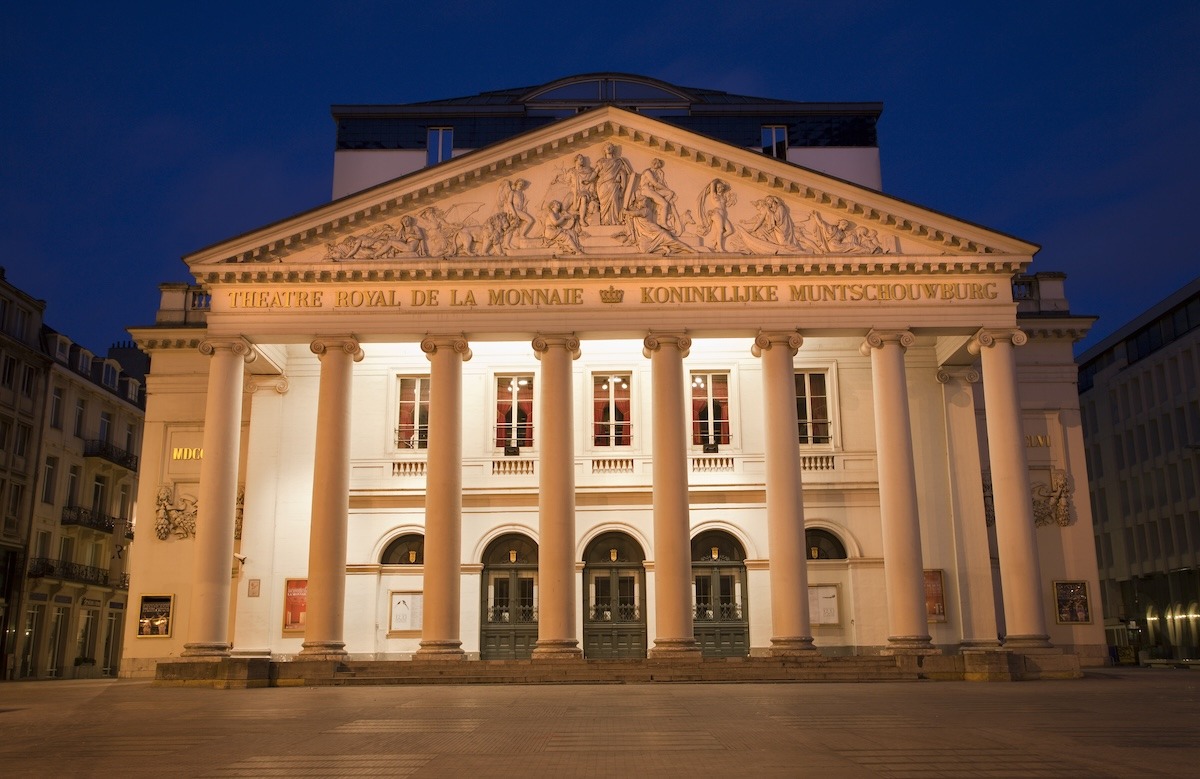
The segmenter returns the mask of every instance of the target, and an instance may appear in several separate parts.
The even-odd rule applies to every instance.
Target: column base
[[[813,644],[814,639],[810,636],[803,636],[799,637],[771,637],[771,646],[768,654],[773,657],[808,657],[819,656],[819,652]]]
[[[648,659],[697,660],[701,659],[701,651],[694,638],[683,638],[667,639],[655,639],[655,646],[648,651]]]
[[[964,653],[969,652],[999,651],[1002,645],[999,640],[976,639],[978,640],[965,640],[959,643],[960,652]]]
[[[418,649],[413,655],[413,661],[431,661],[435,662],[450,661],[463,661],[467,658],[461,647],[461,640],[422,640]]]
[[[574,639],[539,639],[535,644],[531,654],[532,660],[577,660],[582,659],[582,651],[578,645],[578,641]]]
[[[229,656],[232,646],[230,643],[220,642],[197,642],[185,644],[181,657],[223,658]]]
[[[1052,649],[1053,645],[1050,643],[1048,635],[1012,635],[1004,637],[1003,645],[1006,649],[1015,650],[1040,649]]]
[[[311,642],[305,641],[302,645],[302,649],[297,659],[308,660],[339,661],[345,660],[349,655],[344,648],[344,642],[336,641],[315,641]]]
[[[930,655],[941,654],[940,650],[932,646],[930,635],[922,636],[896,636],[888,638],[888,645],[880,651],[880,655],[888,656],[903,655]]]

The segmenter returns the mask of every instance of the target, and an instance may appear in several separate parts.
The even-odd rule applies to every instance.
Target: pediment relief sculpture
[[[329,261],[381,260],[408,257],[481,257],[507,255],[660,254],[702,253],[823,255],[904,253],[900,238],[882,235],[865,219],[852,219],[826,213],[790,199],[720,177],[700,177],[680,161],[668,173],[668,163],[658,156],[636,161],[611,142],[605,144],[593,155],[577,153],[566,162],[528,171],[528,176],[503,179],[492,194],[481,197],[477,192],[428,206],[326,243],[323,259]]]

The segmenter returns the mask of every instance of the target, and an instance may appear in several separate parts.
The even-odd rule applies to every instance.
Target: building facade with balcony
[[[133,523],[144,412],[143,369],[132,364],[127,372],[116,356],[123,351],[114,347],[107,356],[96,355],[64,335],[44,326],[40,338],[48,362],[43,419],[39,433],[38,477],[33,492],[32,520],[25,577],[26,588],[15,670],[18,678],[82,678],[117,675],[128,604],[127,566],[134,534]]]
[[[1200,659],[1200,390],[1200,277],[1124,325],[1079,356],[1079,387],[1102,592],[1107,641],[1120,661]]]
[[[151,676],[160,663],[189,658],[347,659],[664,658],[985,652],[1074,653],[1084,662],[1104,662],[1089,507],[1076,493],[1086,484],[1071,347],[1092,322],[1069,312],[1059,274],[1028,274],[1037,246],[880,193],[874,105],[794,104],[679,87],[640,77],[605,73],[430,105],[339,108],[334,202],[185,257],[195,285],[164,285],[156,325],[130,330],[152,358],[138,515],[156,517],[148,550],[134,558],[122,675]]]

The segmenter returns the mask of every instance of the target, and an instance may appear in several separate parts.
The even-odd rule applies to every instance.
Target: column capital
[[[286,394],[290,386],[289,380],[287,376],[281,374],[272,376],[251,376],[246,386],[246,391],[252,394],[262,389],[272,389],[277,393],[281,395]]]
[[[969,352],[974,355],[979,355],[984,348],[990,348],[1001,342],[1010,342],[1014,346],[1024,345],[1028,340],[1028,336],[1019,328],[981,328],[970,340],[967,345]]]
[[[243,358],[244,362],[248,364],[257,359],[258,354],[251,343],[242,337],[235,336],[224,338],[207,338],[200,342],[198,349],[201,353],[207,356],[212,356],[218,351],[228,350]]]
[[[320,358],[332,350],[340,350],[351,356],[355,362],[362,361],[364,353],[359,344],[358,340],[352,336],[346,335],[338,335],[336,336],[317,336],[310,344],[310,350]]]
[[[570,354],[573,360],[580,358],[580,342],[574,333],[560,334],[545,334],[539,333],[532,340],[532,347],[538,360],[553,347],[562,347]]]
[[[456,335],[427,335],[420,343],[420,347],[430,360],[440,349],[449,349],[462,356],[463,361],[470,361],[472,354],[468,340],[464,334]]]
[[[791,356],[795,356],[803,343],[803,338],[798,330],[777,332],[767,332],[760,330],[754,340],[751,350],[754,357],[761,357],[762,353],[777,345],[784,345],[790,350]]]
[[[889,330],[873,329],[866,334],[863,343],[860,347],[860,353],[864,356],[869,356],[872,350],[880,349],[889,344],[898,344],[903,351],[915,344],[916,339],[910,330],[904,329]]]
[[[981,375],[978,369],[973,366],[952,366],[948,365],[939,367],[936,374],[937,381],[942,384],[946,384],[955,381],[959,381],[969,384],[973,384],[979,382]]]
[[[652,332],[645,336],[643,353],[644,357],[649,358],[651,354],[658,351],[665,345],[674,345],[684,358],[688,356],[692,342],[685,332],[672,333],[668,332]]]

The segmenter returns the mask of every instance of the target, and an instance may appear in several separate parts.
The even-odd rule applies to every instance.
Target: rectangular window
[[[20,516],[21,508],[23,501],[24,485],[14,482],[9,485],[8,502],[6,508],[6,517],[14,520]]]
[[[107,504],[108,495],[107,490],[107,478],[98,474],[94,479],[93,487],[92,506],[92,510],[98,513],[107,514],[108,509]]]
[[[496,446],[515,453],[516,448],[533,446],[534,436],[533,375],[497,375]]]
[[[69,468],[68,475],[66,501],[66,505],[74,507],[78,506],[78,496],[79,484],[81,477],[80,466],[74,465]]]
[[[52,428],[61,430],[63,422],[63,389],[60,387],[55,387],[52,391],[50,413],[50,424]]]
[[[23,396],[27,398],[31,398],[35,395],[36,373],[34,367],[29,365],[25,365],[22,370],[21,389]]]
[[[121,484],[119,490],[119,518],[125,519],[129,519],[130,515],[131,496],[130,485],[126,484]]]
[[[26,456],[31,432],[31,427],[19,423],[16,427],[13,442],[13,452],[14,456],[22,458]]]
[[[99,431],[99,439],[105,443],[111,443],[112,425],[112,415],[108,412],[101,412],[100,416]]]
[[[60,540],[59,560],[70,563],[74,561],[74,548],[73,538],[64,535]]]
[[[90,376],[92,359],[90,353],[81,350],[78,354],[77,359],[76,368],[79,373]]]
[[[705,452],[716,452],[719,445],[728,445],[730,441],[729,406],[729,376],[725,373],[707,373],[693,372],[691,376],[691,402],[692,440],[693,445],[702,446]]]
[[[786,160],[788,144],[788,129],[786,125],[763,125],[762,130],[762,154]]]
[[[34,550],[34,557],[41,558],[48,558],[51,540],[51,535],[50,531],[40,530],[37,532]]]
[[[798,440],[800,444],[829,444],[831,440],[831,427],[828,398],[827,377],[824,372],[804,372],[795,374],[796,402],[798,422]]]
[[[8,451],[10,442],[9,440],[12,423],[8,418],[0,418],[0,452]]]
[[[15,381],[17,362],[13,356],[9,355],[5,355],[3,359],[2,367],[0,367],[0,385],[8,389],[13,389],[15,385]]]
[[[60,363],[68,364],[69,360],[70,342],[64,337],[59,336],[56,345],[56,358]]]
[[[428,428],[430,393],[429,376],[399,378],[399,399],[398,422],[396,432],[396,447],[403,449],[426,449],[428,445]]]
[[[84,437],[84,431],[86,415],[86,401],[80,397],[76,402],[73,432],[76,437]]]
[[[136,435],[134,423],[126,423],[125,446],[125,450],[130,453],[134,453],[136,448]]]
[[[116,389],[118,381],[118,373],[116,368],[112,365],[108,363],[103,364],[102,381],[104,385],[112,389]]]
[[[42,502],[53,505],[56,491],[56,481],[59,458],[50,455],[46,459],[43,476],[43,485]]]
[[[29,312],[19,307],[14,307],[13,326],[11,332],[17,340],[24,341],[28,338],[30,316]]]
[[[433,127],[427,129],[427,165],[433,165],[451,159],[453,146],[453,127]]]
[[[595,447],[631,446],[631,374],[625,374],[605,374],[593,376],[594,422],[593,440]]]

